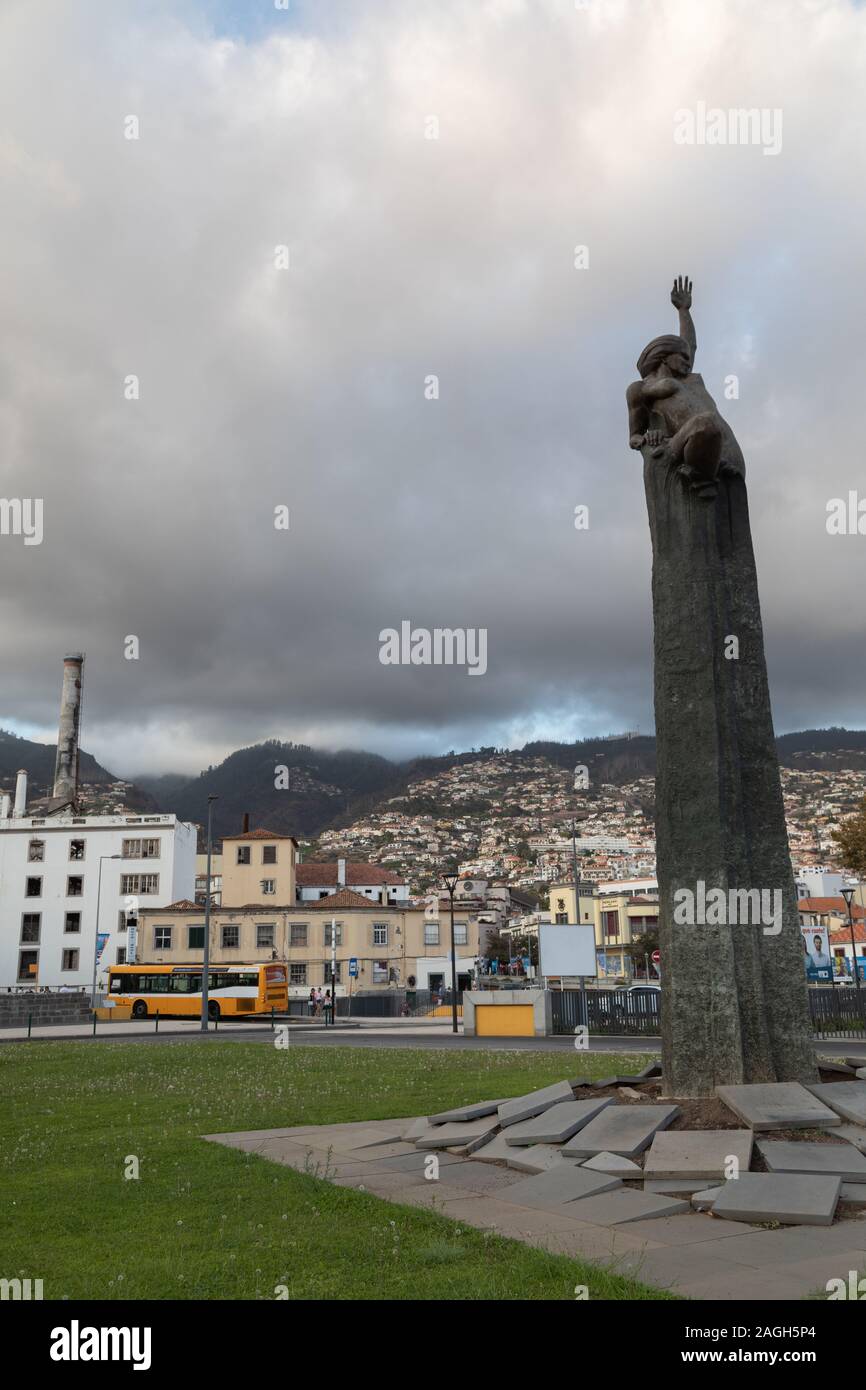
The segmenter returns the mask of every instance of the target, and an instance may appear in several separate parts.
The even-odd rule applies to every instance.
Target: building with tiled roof
[[[331,982],[333,932],[338,995],[398,990],[437,990],[450,980],[450,914],[432,918],[423,908],[377,903],[351,888],[342,887],[315,901],[246,902],[242,905],[218,905],[211,908],[209,958],[212,964],[284,961],[288,966],[291,998],[306,998],[311,987],[327,987]],[[163,964],[200,964],[204,952],[204,907],[183,898],[165,909],[141,911],[137,960]],[[458,989],[468,988],[480,948],[478,915],[457,905],[454,923]]]
[[[827,925],[834,926],[837,921],[848,922],[848,911],[844,898],[839,897],[815,897],[799,899],[798,906],[802,925]],[[851,914],[856,921],[866,919],[866,909],[854,901]]]
[[[228,907],[259,903],[294,903],[296,895],[295,872],[298,845],[294,837],[262,828],[242,831],[239,835],[223,837],[221,864],[222,875],[221,890],[221,904]]]
[[[295,837],[261,828],[243,832],[237,835],[223,837],[223,843],[232,842],[257,841],[291,840],[297,848],[298,843]]]
[[[362,894],[348,888],[339,888],[338,890],[314,901],[310,900],[303,903],[305,910],[332,912],[344,907],[357,907],[369,909],[371,904],[370,899]]]
[[[362,862],[352,862],[342,858],[332,861],[310,861],[297,864],[295,872],[298,899],[303,902],[317,901],[328,897],[339,890],[349,888],[360,894],[367,900],[391,905],[408,902],[409,893],[407,883],[398,875],[378,865]]]

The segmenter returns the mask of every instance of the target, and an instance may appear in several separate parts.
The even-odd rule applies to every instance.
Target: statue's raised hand
[[[671,302],[677,310],[689,310],[692,302],[692,283],[686,276],[676,278],[671,293]]]

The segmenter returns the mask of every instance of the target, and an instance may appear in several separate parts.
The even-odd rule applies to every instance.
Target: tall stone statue
[[[693,366],[696,348],[689,279],[674,282],[671,299],[679,314],[680,334],[654,338],[637,359],[641,379],[627,388],[630,446],[641,453],[652,543],[656,731],[657,743],[656,818],[662,987],[662,1060],[666,1094],[703,1097],[720,1084],[817,1079],[796,896],[790,858],[770,704],[742,451]]]

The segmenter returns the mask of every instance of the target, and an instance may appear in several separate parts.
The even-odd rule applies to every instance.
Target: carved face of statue
[[[689,375],[691,371],[691,364],[686,356],[679,353],[668,356],[665,360],[664,366],[671,376],[678,378],[683,378]]]

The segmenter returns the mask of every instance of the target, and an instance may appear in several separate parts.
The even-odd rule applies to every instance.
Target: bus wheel
[[[136,1018],[145,1018],[147,1015],[147,1005],[145,1001],[141,1000],[136,1000],[132,1007],[132,1016]]]
[[[209,1001],[208,1006],[208,1016],[211,1021],[215,1021],[219,1020],[221,1013],[219,1004],[215,1001]]]

